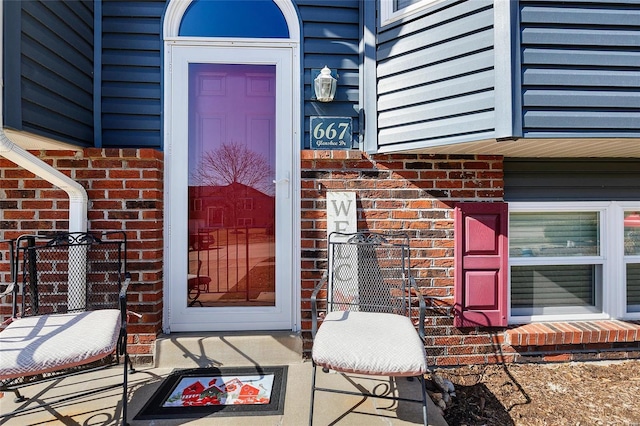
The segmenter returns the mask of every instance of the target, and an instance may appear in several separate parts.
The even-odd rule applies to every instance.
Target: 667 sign
[[[348,117],[324,117],[312,116],[310,119],[311,149],[351,149],[352,145],[352,119]]]

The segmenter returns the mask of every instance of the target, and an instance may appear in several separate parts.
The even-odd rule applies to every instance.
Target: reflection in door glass
[[[193,64],[189,64],[189,117],[188,260],[188,305],[193,307],[208,306],[275,306],[275,189],[273,181],[275,177],[275,65]]]

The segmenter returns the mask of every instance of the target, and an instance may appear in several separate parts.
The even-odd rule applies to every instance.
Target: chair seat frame
[[[328,266],[321,279],[314,289],[311,296],[312,326],[312,337],[315,338],[321,323],[319,312],[321,307],[327,312],[356,310],[360,311],[393,313],[408,316],[416,327],[423,346],[425,341],[425,329],[426,303],[410,271],[410,251],[408,234],[401,232],[358,232],[349,234],[334,232],[328,236]],[[337,286],[333,285],[341,261],[355,263],[356,269],[363,269],[363,263],[370,265],[375,264],[373,273],[359,272],[357,277],[352,279],[350,292],[369,291],[364,288],[373,282],[387,281],[386,273],[382,269],[389,267],[397,271],[400,284],[396,289],[393,285],[374,296],[359,294],[354,297],[346,297],[342,294],[336,299]],[[364,391],[350,391],[316,386],[317,366],[312,355],[312,377],[309,425],[313,424],[315,397],[316,391],[337,393],[372,398],[418,403],[422,404],[423,424],[427,426],[427,395],[424,374],[415,376],[420,382],[422,398],[417,399],[395,396],[374,394]],[[386,259],[377,258],[379,251],[389,250],[400,254],[395,258]],[[326,300],[319,300],[319,295],[326,293]],[[381,294],[386,296],[372,301]],[[388,297],[388,289],[394,297]]]
[[[11,412],[0,415],[1,419],[60,404],[122,386],[122,424],[127,425],[128,374],[135,372],[127,352],[127,293],[131,278],[126,266],[126,234],[122,231],[103,233],[99,236],[88,233],[60,233],[53,235],[23,235],[14,240],[0,241],[9,247],[11,281],[0,297],[10,295],[12,299],[12,317],[4,323],[19,322],[22,318],[35,317],[47,318],[102,309],[117,309],[119,313],[119,332],[114,352],[97,361],[89,360],[85,364],[76,360],[73,365],[62,365],[54,371],[31,371],[20,377],[0,377],[0,392],[13,392],[17,403],[29,400],[19,392],[23,388],[37,383],[46,382],[95,371],[121,364],[123,369],[121,382],[92,389],[57,399],[33,400],[33,404],[19,408]],[[0,347],[4,334],[0,331]],[[43,343],[39,339],[35,344]]]

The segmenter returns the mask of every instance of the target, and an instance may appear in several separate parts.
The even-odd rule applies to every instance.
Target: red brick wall
[[[63,151],[32,151],[33,154],[78,182],[87,190],[89,200],[88,209],[88,231],[122,230],[126,232],[128,241],[128,269],[132,274],[132,284],[129,288],[129,309],[144,315],[141,320],[131,315],[129,329],[129,350],[135,362],[148,363],[152,358],[152,343],[161,329],[162,311],[163,208],[163,153],[150,149],[86,149]],[[0,156],[0,239],[10,239],[26,233],[68,230],[68,196],[64,192]],[[7,253],[0,251],[0,278],[4,284],[9,281]],[[10,307],[6,299],[0,302],[0,315],[4,318],[10,314]]]
[[[369,156],[359,151],[302,151],[301,207],[302,251],[302,304],[304,349],[308,352],[311,347],[311,320],[309,298],[326,265],[326,191],[352,191],[356,193],[358,212],[358,229],[375,231],[403,229],[409,232],[411,239],[411,254],[413,273],[424,294],[445,296],[447,305],[453,306],[454,239],[453,206],[458,201],[503,201],[503,181],[502,156],[377,155]],[[436,309],[427,318],[428,333],[427,346],[430,364],[442,365],[494,362],[502,359],[503,332],[494,335],[478,329],[460,330],[454,327],[452,317],[448,309]],[[507,361],[514,358],[507,354]]]
[[[453,206],[456,201],[501,201],[503,197],[502,157],[493,156],[367,155],[359,151],[301,151],[301,207],[302,332],[306,354],[311,349],[309,296],[326,266],[326,191],[355,191],[358,205],[358,226],[360,230],[407,230],[411,235],[413,272],[424,294],[445,297],[445,306],[430,313],[427,319],[427,351],[431,365],[454,365],[474,363],[577,359],[625,358],[640,354],[640,342],[613,342],[606,347],[591,344],[523,347],[515,349],[504,341],[504,330],[456,329],[448,307],[453,303],[453,261],[454,251]],[[163,153],[150,149],[86,149],[75,151],[36,151],[32,153],[82,184],[87,190],[89,198],[88,215],[90,231],[123,230],[128,234],[128,268],[133,277],[129,293],[130,310],[143,314],[142,319],[130,317],[129,350],[137,363],[151,363],[153,343],[161,329],[162,313],[163,209]],[[64,192],[0,156],[0,240],[38,231],[66,231],[68,227],[68,198]],[[0,283],[9,283],[7,253],[0,245]],[[0,319],[10,315],[10,306],[6,297],[0,303]]]

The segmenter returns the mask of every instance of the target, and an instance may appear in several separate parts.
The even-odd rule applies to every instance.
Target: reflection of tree
[[[235,142],[223,144],[214,150],[205,152],[196,170],[192,173],[192,177],[202,186],[223,186],[238,183],[254,188],[265,193],[272,192],[271,186],[272,170],[266,158],[261,154],[250,149],[246,145]]]

